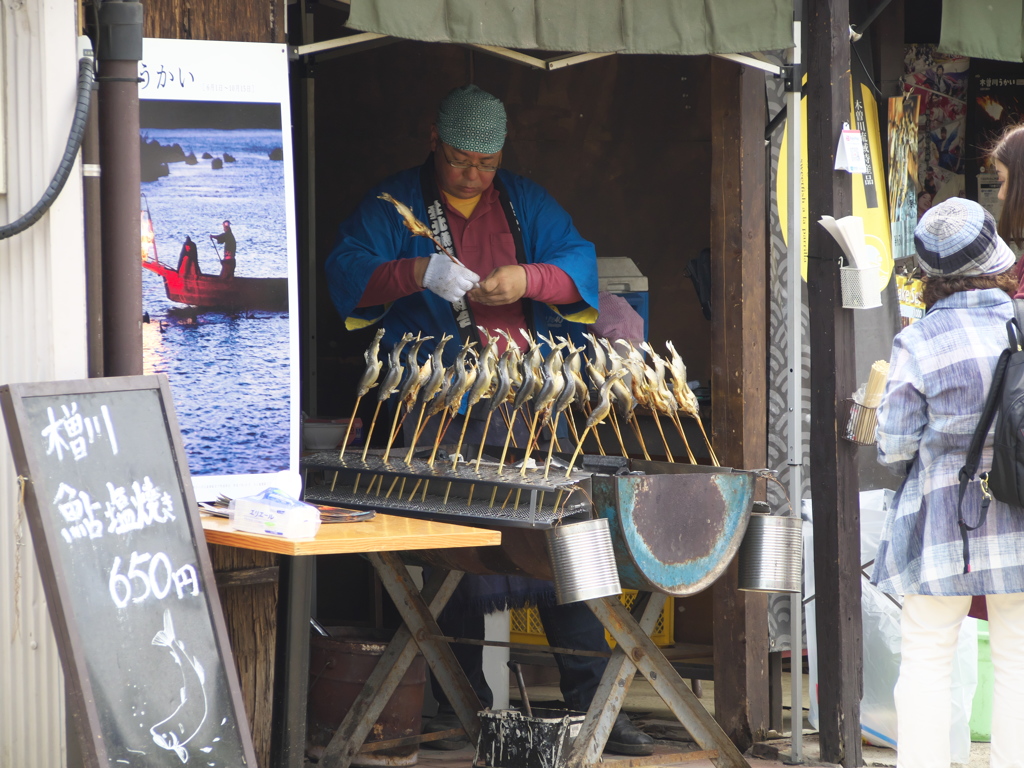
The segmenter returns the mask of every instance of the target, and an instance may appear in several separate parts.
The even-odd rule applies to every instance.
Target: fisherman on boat
[[[234,275],[236,262],[236,240],[231,229],[230,221],[224,219],[223,224],[223,233],[217,234],[210,234],[210,239],[224,245],[223,254],[221,261],[221,270],[220,277],[225,278],[229,278]]]
[[[180,252],[179,261],[177,271],[183,277],[196,277],[202,274],[198,262],[197,248],[195,244],[187,234],[185,240]]]

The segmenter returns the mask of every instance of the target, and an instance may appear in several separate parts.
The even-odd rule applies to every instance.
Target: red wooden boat
[[[143,266],[163,278],[167,297],[172,301],[197,307],[272,311],[277,312],[288,310],[288,278],[253,278],[232,276],[227,278],[190,271],[183,274],[156,261],[147,259],[142,262]]]

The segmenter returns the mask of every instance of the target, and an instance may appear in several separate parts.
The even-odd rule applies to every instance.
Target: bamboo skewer
[[[397,435],[397,432],[399,424],[399,415],[402,407],[398,406],[395,411],[390,435],[382,460],[385,464],[387,463],[390,451],[394,440]]]
[[[461,450],[472,411],[472,406],[468,406],[466,410],[462,427],[452,460],[452,470],[456,471],[461,454]]]
[[[478,455],[476,461],[476,470],[479,474],[486,437],[494,410],[489,410],[485,423],[478,450]]]
[[[595,428],[593,435],[596,441],[599,452],[599,455],[603,456],[607,455],[602,443],[600,436],[597,430]],[[588,419],[593,409],[591,404],[588,402],[584,404],[584,412]]]
[[[368,433],[364,444],[364,448],[360,459],[365,462],[367,453],[370,443],[370,439],[372,435],[383,400],[378,397],[378,402],[373,415]]]
[[[643,452],[645,460],[650,461],[651,459],[645,444],[639,422],[636,416],[635,412],[630,414],[630,422],[636,436]]]
[[[575,461],[581,450],[584,441],[591,428],[592,427],[588,426],[585,428],[573,454],[569,462],[569,464],[564,477],[569,478]]]
[[[410,446],[405,458],[405,463],[411,463],[415,448],[422,431],[425,407],[421,407],[419,413]]]
[[[555,417],[554,422],[551,426],[551,439],[549,444],[549,448],[545,463],[544,472],[543,476],[546,481],[548,479],[550,467],[552,459],[553,451],[556,440],[556,433],[560,414],[556,414]],[[543,492],[540,497],[543,499]],[[542,506],[542,499],[541,501],[540,506]]]
[[[620,429],[618,423],[616,413],[613,408],[610,412],[611,418],[611,425],[619,443],[623,458],[628,458],[628,454],[622,438]]]
[[[683,441],[689,460],[691,464],[697,464],[697,462],[689,444],[677,413],[673,412],[670,416],[677,429]]]
[[[520,473],[522,477],[526,477],[527,464],[534,446],[534,439],[537,423],[541,412],[538,409],[534,414],[527,442],[526,452],[522,461],[521,469]]]
[[[339,455],[339,461],[343,459],[350,435],[353,424],[361,401],[363,396],[358,394],[347,426]]]
[[[354,407],[348,423],[346,429],[339,455],[339,461],[343,460],[352,428],[362,397],[362,395],[357,395]],[[330,489],[333,493],[339,472],[335,471]]]
[[[509,443],[512,436],[513,430],[511,425],[514,425],[516,416],[519,411],[513,411],[512,415],[511,424],[507,432],[506,438],[501,455],[499,463],[498,474],[503,475],[503,469]]]
[[[696,420],[706,443],[712,461],[715,466],[721,466],[705,430],[699,415],[694,417]]]
[[[669,463],[674,463],[674,459],[672,455],[665,435],[663,431],[657,409],[652,409],[656,425],[661,436],[666,453],[666,456]]]

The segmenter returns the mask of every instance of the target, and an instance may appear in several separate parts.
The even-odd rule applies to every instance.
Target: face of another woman
[[[1009,173],[1007,168],[1000,160],[995,160],[994,162],[997,172],[999,185],[998,200],[1006,200],[1006,186],[1008,182]]]

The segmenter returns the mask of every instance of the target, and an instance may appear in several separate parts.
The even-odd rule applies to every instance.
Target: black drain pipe
[[[142,307],[141,284],[140,169],[138,63],[142,59],[143,5],[131,0],[104,0],[100,6],[97,52],[99,91],[100,177],[101,210],[103,312],[103,359],[105,376],[142,374]]]
[[[88,374],[89,378],[102,377],[104,369],[103,358],[103,300],[102,271],[101,204],[98,111],[95,103],[98,96],[98,84],[94,82],[91,87],[90,98],[92,103],[86,123],[82,148],[86,272],[86,295]]]

